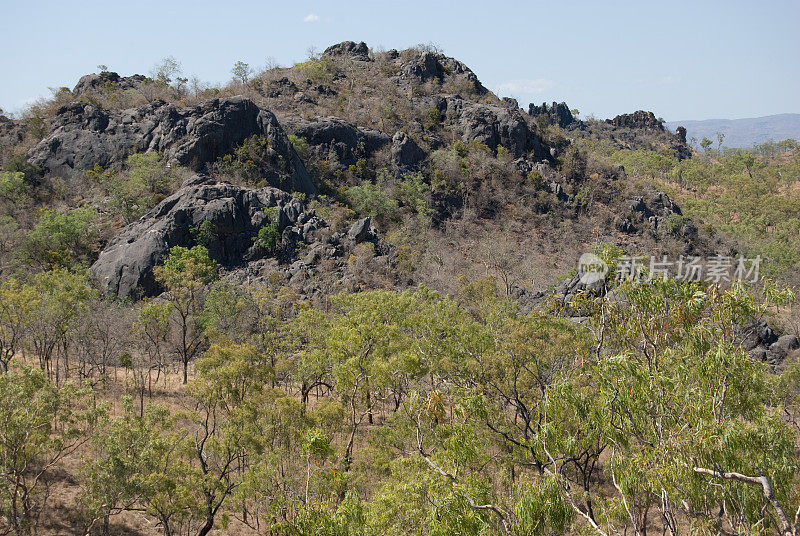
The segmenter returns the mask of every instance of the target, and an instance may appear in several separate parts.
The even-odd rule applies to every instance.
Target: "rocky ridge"
[[[104,168],[121,166],[129,155],[138,152],[158,151],[163,153],[168,161],[199,171],[229,153],[246,139],[252,136],[266,137],[275,156],[273,172],[266,177],[269,184],[282,189],[313,194],[317,191],[303,163],[297,155],[273,113],[257,106],[250,100],[240,97],[213,99],[192,107],[180,107],[159,101],[133,109],[114,111],[105,110],[84,102],[74,102],[59,109],[51,124],[49,133],[28,153],[29,161],[51,175],[75,181],[83,180],[85,173],[97,164]]]

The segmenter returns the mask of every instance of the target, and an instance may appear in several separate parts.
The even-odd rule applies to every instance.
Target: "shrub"
[[[277,169],[278,175],[288,175],[288,163],[274,149],[270,140],[266,137],[252,136],[246,140],[230,154],[221,157],[214,166],[216,172],[236,178],[245,184],[258,187],[263,186],[269,176],[274,175]]]
[[[280,238],[280,233],[277,224],[273,223],[270,223],[261,227],[258,232],[256,242],[261,247],[270,252],[274,252]]]
[[[388,221],[396,215],[397,208],[397,202],[382,191],[381,185],[367,181],[363,181],[360,185],[351,187],[346,189],[344,194],[347,201],[351,208],[361,216],[371,216],[382,222]]]
[[[110,206],[120,214],[126,222],[134,221],[173,191],[177,183],[181,168],[177,167],[167,167],[163,160],[162,155],[156,152],[131,154],[126,161],[126,167],[121,173],[111,169],[105,169],[97,163],[92,170],[87,171],[87,176],[106,191],[110,198]]]
[[[294,149],[300,158],[305,160],[308,156],[309,146],[308,142],[303,138],[296,135],[291,134],[287,136],[290,142],[291,142]]]
[[[96,225],[97,213],[93,208],[81,208],[63,214],[51,209],[43,209],[40,213],[40,219],[33,229],[23,241],[19,250],[19,254],[23,262],[30,265],[37,265],[44,268],[61,267],[71,267],[81,261],[87,260],[92,250],[94,240],[97,235]]]
[[[404,174],[397,186],[396,198],[402,205],[410,208],[415,212],[424,216],[429,216],[432,211],[429,200],[431,189],[420,172],[414,174]]]
[[[196,243],[203,246],[208,247],[210,243],[217,238],[217,231],[216,226],[212,221],[205,220],[197,226],[190,227],[190,232]]]
[[[4,167],[7,172],[18,172],[23,174],[25,182],[29,184],[35,184],[38,179],[42,176],[43,172],[39,167],[29,163],[24,154],[17,154],[8,159],[5,163]]]
[[[329,57],[323,57],[321,58],[312,58],[304,62],[295,65],[295,68],[301,75],[315,83],[327,83],[331,82],[333,78],[339,71],[333,59]]]
[[[25,182],[23,173],[17,172],[0,172],[0,201],[4,201],[8,203],[19,203],[27,194],[28,188]]]

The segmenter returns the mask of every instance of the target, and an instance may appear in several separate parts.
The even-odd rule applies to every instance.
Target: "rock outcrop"
[[[426,154],[410,136],[404,132],[399,131],[392,137],[391,155],[392,163],[396,171],[413,170],[418,168],[421,163],[425,160]]]
[[[456,97],[444,97],[435,96],[418,98],[426,106],[436,108],[452,127],[455,133],[466,142],[475,140],[486,145],[495,151],[501,144],[515,157],[530,157],[537,161],[550,159],[550,151],[537,134],[535,126],[529,124],[522,112],[517,108],[478,103]]]
[[[398,78],[398,82],[409,81],[416,83],[433,82],[442,83],[448,78],[468,91],[478,95],[484,95],[488,92],[471,69],[461,62],[445,55],[428,51],[422,51],[410,60],[403,62],[403,55],[399,56],[401,72]]]
[[[571,126],[579,124],[572,114],[565,102],[558,103],[554,102],[549,106],[545,101],[541,106],[537,106],[532,103],[529,106],[529,115],[534,118],[545,115],[551,118],[554,124],[562,128],[567,128]]]
[[[205,176],[193,176],[174,194],[163,201],[139,220],[128,226],[109,242],[91,268],[101,287],[107,294],[122,297],[152,296],[161,291],[153,275],[153,268],[160,263],[173,246],[194,246],[193,230],[205,222],[211,222],[214,230],[213,237],[206,245],[212,258],[225,268],[240,266],[270,253],[254,242],[258,232],[264,224],[275,223],[281,235],[281,251],[275,252],[278,256],[292,253],[297,242],[309,239],[310,234],[324,223],[311,212],[305,211],[302,203],[288,193],[271,187],[256,189],[245,188],[228,183],[216,183]],[[269,217],[265,209],[273,209],[274,215]]]
[[[276,118],[270,111],[261,109],[250,100],[240,97],[210,100],[192,107],[177,107],[160,101],[136,108],[119,111],[108,111],[84,102],[75,102],[60,108],[52,122],[50,133],[27,154],[30,161],[52,175],[75,180],[82,179],[86,171],[99,164],[105,168],[120,166],[129,155],[136,152],[160,151],[170,161],[199,172],[222,156],[231,152],[248,137],[255,136],[266,137],[275,156],[276,166],[270,176],[265,177],[271,185],[287,190],[314,194],[317,190]]]
[[[314,120],[307,120],[297,117],[286,117],[282,122],[288,133],[302,138],[309,144],[309,148],[318,159],[329,161],[333,168],[346,167],[355,163],[359,158],[367,157],[391,142],[392,138],[380,131],[360,128],[340,119],[331,117]]]
[[[4,149],[8,147],[13,147],[21,143],[24,139],[27,132],[27,127],[24,122],[7,118],[6,116],[0,115],[0,149]]]
[[[757,320],[740,329],[740,337],[742,345],[754,358],[768,363],[771,367],[776,368],[783,364],[790,352],[800,347],[800,342],[794,334],[779,335],[763,320]]]
[[[652,129],[661,131],[665,130],[662,122],[657,119],[653,112],[640,110],[630,114],[621,114],[610,120],[605,120],[615,127],[621,128],[644,129]]]
[[[686,128],[682,126],[678,126],[675,133],[676,137],[680,143],[686,144],[687,143],[687,139],[686,138],[687,132]]]
[[[323,52],[322,56],[335,57],[344,57],[353,59],[359,61],[370,61],[368,46],[363,42],[356,43],[352,41],[343,41],[343,42],[330,46]]]
[[[632,198],[629,202],[629,213],[617,220],[616,225],[617,229],[626,233],[635,233],[645,222],[647,227],[652,233],[662,230],[669,217],[674,214],[678,215],[682,214],[681,208],[665,193],[657,190],[651,190],[642,195]],[[679,228],[671,231],[686,238],[694,237],[698,231],[691,221],[684,221]]]
[[[137,74],[131,76],[121,77],[117,72],[103,71],[97,75],[96,73],[85,75],[80,79],[72,91],[73,95],[78,96],[88,92],[104,89],[115,89],[126,90],[138,88],[141,84],[147,80],[147,77]]]

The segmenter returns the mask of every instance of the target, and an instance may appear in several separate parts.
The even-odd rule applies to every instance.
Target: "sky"
[[[478,1],[438,2],[434,0],[338,2],[202,0],[73,1],[0,0],[3,39],[0,45],[0,109],[18,113],[37,98],[51,95],[49,88],[74,86],[78,79],[103,64],[122,75],[148,74],[162,58],[172,55],[181,62],[185,75],[216,84],[228,82],[236,60],[259,68],[270,62],[285,66],[307,59],[310,48],[320,52],[330,45],[345,40],[364,41],[374,49],[398,49],[429,42],[468,65],[485,85],[501,96],[516,97],[520,104],[560,101],[579,109],[582,117],[606,118],[644,108],[667,120],[754,117],[782,113],[800,113],[800,0],[656,1]]]

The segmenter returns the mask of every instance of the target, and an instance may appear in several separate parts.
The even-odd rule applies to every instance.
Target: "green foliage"
[[[5,171],[13,173],[15,172],[24,174],[24,181],[28,184],[35,184],[37,180],[41,177],[42,171],[39,167],[29,163],[24,154],[17,154],[6,160],[4,167]]]
[[[277,224],[273,223],[268,223],[260,228],[257,235],[256,242],[263,248],[269,252],[274,252],[280,239],[280,233]]]
[[[205,220],[197,226],[190,226],[190,233],[197,244],[202,246],[207,247],[215,240],[217,239],[217,231],[216,226],[212,221]]]
[[[361,216],[370,216],[375,218],[381,222],[387,222],[395,217],[397,212],[397,202],[383,191],[380,183],[374,183],[365,179],[360,185],[347,188],[344,192],[344,196],[350,206],[355,212]]]
[[[36,266],[47,269],[57,267],[71,267],[88,259],[95,246],[94,241],[97,235],[97,229],[96,225],[97,213],[93,208],[81,208],[62,213],[49,209],[41,209],[39,216],[39,221],[25,238],[17,251],[18,256],[26,264]]]
[[[214,166],[217,173],[230,176],[239,180],[248,185],[255,186],[264,186],[267,177],[275,174],[288,175],[289,169],[289,163],[274,149],[270,140],[265,137],[252,136],[243,141],[241,145],[235,149],[233,153],[221,157]]]
[[[324,56],[319,58],[311,58],[305,62],[296,64],[294,67],[301,75],[315,83],[330,83],[335,75],[340,71],[332,57]]]
[[[84,469],[86,485],[80,500],[90,519],[95,522],[140,503],[145,504],[150,514],[157,515],[169,492],[185,492],[189,490],[180,490],[176,477],[181,476],[177,460],[169,462],[170,456],[176,452],[176,437],[168,432],[171,421],[168,410],[162,406],[150,405],[144,415],[140,416],[135,413],[130,397],[124,397],[123,402],[124,414],[108,419],[92,438],[92,443],[95,449],[94,455]],[[175,518],[183,512],[176,512]]]
[[[168,289],[178,291],[185,289],[191,289],[211,283],[218,278],[216,263],[209,256],[208,250],[203,246],[195,246],[191,248],[176,246],[170,250],[169,255],[162,266],[156,269],[156,276]]]
[[[309,152],[309,145],[307,141],[303,138],[296,135],[290,134],[288,138],[299,157],[304,160],[308,158]]]
[[[21,204],[26,198],[28,194],[28,185],[25,180],[25,174],[21,172],[0,172],[0,202],[9,205]]]
[[[427,110],[423,122],[423,127],[427,130],[434,130],[439,127],[443,119],[441,114],[436,107],[432,107]]]
[[[671,213],[667,218],[664,224],[664,233],[670,235],[675,234],[680,231],[682,227],[688,223],[690,219],[683,215],[676,213]]]
[[[396,186],[396,197],[398,202],[403,206],[411,208],[412,211],[424,217],[430,217],[433,211],[430,205],[430,201],[431,189],[421,173],[415,173],[413,174],[403,174]]]
[[[209,257],[208,250],[203,246],[199,245],[191,248],[177,246],[173,247],[163,265],[154,269],[156,280],[166,288],[165,297],[170,306],[170,322],[176,334],[173,348],[183,365],[183,382],[187,384],[189,363],[197,356],[206,342],[203,309],[207,286],[218,279],[218,268],[216,262]]]
[[[18,535],[37,533],[37,522],[47,499],[45,479],[51,476],[53,465],[76,450],[85,441],[87,431],[99,414],[88,403],[90,392],[69,384],[57,387],[48,381],[42,373],[26,367],[20,371],[0,374],[0,473],[4,476],[0,482],[0,514],[6,523],[5,529]]]
[[[33,320],[33,314],[36,308],[39,297],[35,288],[30,285],[24,285],[14,278],[9,278],[0,285],[0,372],[7,372],[11,360],[22,347],[26,333]]]
[[[234,65],[231,72],[238,81],[243,84],[247,83],[253,71],[247,63],[241,61],[237,61]]]
[[[110,197],[109,205],[122,216],[126,223],[136,220],[175,189],[180,173],[180,168],[167,166],[160,153],[155,152],[131,154],[126,160],[126,168],[121,172],[103,168],[97,163],[93,170],[87,171],[87,176],[102,188]]]

